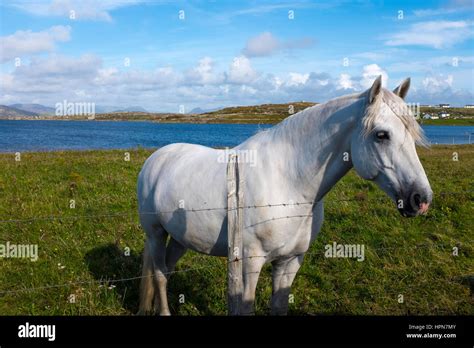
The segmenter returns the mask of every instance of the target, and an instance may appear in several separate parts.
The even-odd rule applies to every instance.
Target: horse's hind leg
[[[138,315],[145,315],[150,313],[152,309],[152,303],[154,294],[153,273],[153,264],[149,250],[148,242],[146,242],[143,254],[143,258],[142,275],[140,286],[140,303],[139,308]]]
[[[150,251],[153,263],[154,273],[155,295],[155,308],[159,310],[160,315],[170,315],[167,296],[167,278],[166,255],[166,243],[168,234],[160,224],[154,228],[152,233],[147,234],[148,240],[150,244]]]
[[[187,249],[176,241],[171,237],[166,250],[166,265],[168,272],[168,278],[175,269],[176,264],[180,258],[184,255],[187,250]]]
[[[143,270],[140,304],[140,309],[139,314],[145,314],[151,311],[151,305],[153,294],[155,295],[154,304],[155,311],[159,312],[162,315],[170,315],[167,298],[167,271],[165,259],[166,259],[166,242],[168,234],[161,225],[156,222],[147,221],[142,218],[142,225],[146,233],[146,240],[144,253]]]

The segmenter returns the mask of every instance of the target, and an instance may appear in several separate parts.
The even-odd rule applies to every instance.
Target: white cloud
[[[97,74],[93,81],[95,85],[113,88],[120,87],[124,89],[128,88],[141,91],[155,91],[164,88],[169,88],[178,86],[179,84],[183,84],[186,80],[171,67],[160,67],[151,71],[135,70],[121,71],[115,68],[99,69]]]
[[[151,111],[177,112],[180,105],[185,105],[186,111],[196,107],[206,108],[233,105],[245,105],[288,102],[301,100],[323,102],[338,96],[354,92],[361,92],[370,87],[377,76],[382,74],[384,87],[388,88],[387,83],[388,76],[383,68],[375,64],[366,65],[356,74],[351,75],[344,73],[334,76],[324,72],[293,72],[277,76],[255,70],[246,56],[236,56],[227,69],[218,70],[210,57],[205,57],[198,61],[193,69],[179,71],[170,66],[158,67],[148,70],[133,70],[121,67],[103,66],[103,62],[99,57],[92,55],[85,55],[78,57],[69,57],[52,54],[46,57],[34,57],[30,63],[21,66],[9,73],[1,75],[2,85],[0,101],[11,103],[28,103],[34,101],[50,106],[65,99],[71,101],[91,101],[99,105],[114,105],[121,106],[140,105]],[[423,80],[413,81],[413,88],[409,95],[409,99],[422,103],[431,103],[437,98],[441,98],[436,102],[466,103],[473,97],[471,92],[459,91],[459,77],[447,75],[429,75]],[[455,82],[458,89],[454,89]]]
[[[214,84],[221,83],[224,79],[224,75],[220,73],[214,72],[214,61],[209,57],[204,57],[199,61],[197,66],[190,70],[187,74],[187,79],[190,83],[207,84]]]
[[[424,9],[417,10],[413,11],[415,16],[419,17],[436,16],[445,16],[451,14],[469,11],[473,11],[473,4],[472,0],[452,0],[443,6],[438,8]]]
[[[15,69],[12,73],[8,74],[10,76],[7,80],[8,84],[2,86],[2,93],[16,94],[29,96],[30,100],[40,96],[49,95],[53,98],[60,94],[67,93],[80,89],[89,90],[95,76],[97,75],[102,63],[100,58],[96,56],[87,54],[76,58],[67,57],[58,55],[51,55],[47,57],[34,57],[29,64],[23,64]]]
[[[246,44],[242,51],[243,54],[248,57],[258,57],[269,56],[280,52],[284,50],[293,49],[300,49],[309,47],[314,44],[314,40],[310,39],[311,38],[294,39],[286,41],[282,41],[276,38],[272,33],[268,32],[264,32],[249,39]]]
[[[17,75],[27,78],[59,78],[66,77],[70,79],[82,78],[80,79],[88,78],[95,75],[98,70],[101,66],[102,62],[100,58],[94,55],[89,54],[85,54],[77,58],[68,57],[54,54],[47,57],[38,57],[32,58],[31,63],[22,65],[16,69]]]
[[[354,89],[354,83],[352,80],[350,75],[349,74],[341,73],[337,85],[339,89]]]
[[[457,87],[461,82],[451,74],[430,74],[425,76],[418,87],[413,89],[409,94],[410,101],[411,100],[425,104],[430,104],[449,103],[453,105],[462,105],[473,102],[474,96],[472,90],[455,87],[455,81]]]
[[[251,65],[250,61],[247,57],[243,56],[239,56],[234,58],[230,66],[229,71],[227,75],[227,81],[231,83],[240,84],[248,84],[253,82],[257,79],[258,75]]]
[[[280,49],[280,44],[278,40],[269,32],[265,32],[261,34],[248,40],[245,47],[242,52],[249,57],[254,57],[271,55]]]
[[[453,77],[454,76],[450,75],[445,76],[441,74],[437,74],[439,75],[434,75],[426,77],[422,80],[422,84],[425,90],[429,93],[437,93],[443,91],[447,89],[451,89],[453,82]]]
[[[144,2],[143,0],[103,0],[99,1],[95,0],[62,0],[40,1],[33,1],[13,0],[7,4],[34,15],[41,16],[57,16],[70,18],[71,12],[72,10],[76,20],[90,20],[111,21],[112,19],[110,12],[115,9],[123,7],[130,6]]]
[[[429,73],[435,71],[440,71],[445,68],[454,69],[474,69],[474,56],[463,56],[437,56],[421,60],[417,60],[406,58],[398,61],[387,66],[388,70],[393,73],[403,73],[410,72],[410,74],[417,73]]]
[[[292,86],[306,83],[309,77],[309,74],[291,73],[289,73],[289,81],[286,83],[290,86]]]
[[[11,35],[0,37],[0,44],[1,49],[0,58],[0,62],[4,62],[15,59],[17,57],[22,57],[26,55],[44,52],[51,51],[55,48],[55,43],[69,41],[70,37],[71,27],[67,26],[54,26],[46,30],[37,32],[29,30],[25,31],[18,31]]]
[[[386,71],[376,64],[371,64],[363,67],[362,76],[362,80],[361,78],[360,83],[362,88],[367,89],[372,86],[373,83],[376,78],[380,75],[382,75],[382,86],[386,87],[387,85],[388,79],[388,75]]]
[[[472,28],[474,23],[466,21],[429,21],[412,24],[408,30],[399,32],[389,36],[385,43],[386,45],[393,46],[416,45],[432,47],[438,49],[449,47],[473,37],[474,35]]]

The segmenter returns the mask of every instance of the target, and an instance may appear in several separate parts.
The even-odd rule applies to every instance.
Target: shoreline
[[[71,122],[71,121],[84,122],[147,122],[163,124],[235,124],[239,125],[250,124],[262,124],[275,125],[285,119],[275,120],[276,121],[265,119],[260,120],[256,119],[249,119],[244,122],[240,119],[233,120],[231,119],[218,119],[210,120],[206,119],[198,120],[192,120],[192,118],[196,116],[191,116],[183,120],[169,119],[133,119],[113,118],[109,119],[101,118],[90,119],[82,118],[0,118],[0,122],[3,121],[58,121]],[[450,119],[446,120],[424,120],[418,123],[422,126],[470,126],[474,127],[474,119]]]

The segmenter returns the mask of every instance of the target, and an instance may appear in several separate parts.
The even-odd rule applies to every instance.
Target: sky
[[[150,111],[169,112],[188,111],[198,107],[204,110],[230,106],[303,101],[323,102],[338,96],[363,91],[370,87],[377,75],[382,75],[384,87],[394,89],[404,78],[411,77],[411,87],[406,101],[424,104],[449,103],[453,105],[474,104],[474,0],[404,1],[241,1],[79,0],[1,0],[0,5],[0,104],[35,103],[51,106],[64,102],[85,102],[123,107],[140,106]]]

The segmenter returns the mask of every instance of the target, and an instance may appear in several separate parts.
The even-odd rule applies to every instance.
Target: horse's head
[[[364,113],[352,136],[351,143],[352,162],[356,171],[362,178],[373,181],[395,201],[401,214],[406,217],[412,217],[427,211],[432,198],[432,191],[426,175],[416,152],[415,143],[425,144],[423,133],[410,110],[404,100],[410,85],[410,80],[406,79],[392,92],[382,88],[381,83],[381,77],[378,77],[366,94],[367,101]]]

